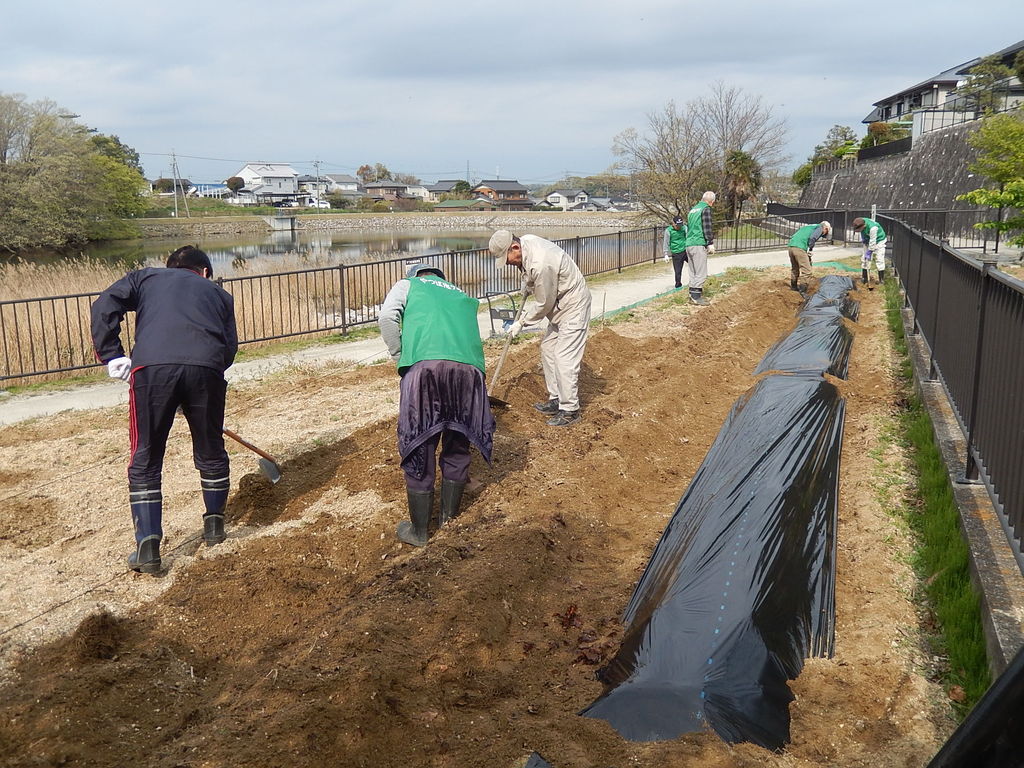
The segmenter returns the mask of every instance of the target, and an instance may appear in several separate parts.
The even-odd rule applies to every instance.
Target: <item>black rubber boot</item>
[[[204,541],[207,547],[214,546],[226,540],[226,533],[224,527],[224,514],[204,514],[203,519],[204,526],[203,537]]]
[[[795,280],[790,282],[790,289],[794,291],[799,291],[799,288],[797,283]]]
[[[542,413],[553,414],[557,413],[559,409],[559,400],[556,398],[545,401],[532,404],[535,409]]]
[[[466,483],[459,483],[446,479],[442,479],[438,525],[442,526],[459,515],[461,502],[466,485]]]
[[[161,570],[161,560],[159,548],[161,538],[151,535],[138,544],[136,551],[131,553],[128,558],[128,565],[131,570],[142,573],[155,574]]]
[[[710,303],[702,297],[702,289],[698,288],[698,289],[691,288],[689,291],[689,295],[690,303],[701,306],[706,306]]]
[[[434,495],[433,491],[420,492],[407,490],[410,521],[403,521],[399,523],[396,533],[399,540],[413,546],[421,547],[426,545],[429,537],[428,529],[432,513]]]
[[[886,270],[879,270],[878,273],[878,280],[880,285],[884,284],[886,272]]]
[[[862,269],[862,284],[867,284],[868,282],[868,270],[866,269]]]

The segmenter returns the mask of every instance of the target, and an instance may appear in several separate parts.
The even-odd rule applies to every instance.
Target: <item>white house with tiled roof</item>
[[[299,175],[289,164],[281,163],[249,163],[233,175],[241,178],[245,181],[244,189],[258,199],[267,200],[283,199],[298,194],[298,181]]]

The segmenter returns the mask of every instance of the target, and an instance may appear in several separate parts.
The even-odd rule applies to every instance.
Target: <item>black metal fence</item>
[[[243,345],[303,335],[346,332],[355,327],[376,323],[379,306],[390,289],[405,273],[407,259],[392,259],[365,263],[218,279],[218,283],[234,296],[239,339]],[[0,302],[0,381],[73,372],[98,366],[90,339],[90,307],[98,292]],[[661,255],[661,226],[557,241],[589,276],[657,260]],[[513,269],[499,270],[485,249],[424,256],[420,260],[442,267],[447,277],[476,298],[520,290],[520,279]],[[122,343],[130,350],[133,326],[125,322]]]
[[[976,225],[1003,216],[1000,212],[990,209],[938,210],[876,209],[876,217],[891,217],[944,241],[961,250],[981,250],[983,254],[999,253],[1000,237],[998,232],[986,229],[978,229]],[[769,213],[787,219],[798,221],[809,216],[831,221],[833,228],[833,239],[845,242],[859,242],[860,236],[853,231],[852,222],[856,217],[872,217],[870,209],[849,209],[845,210],[792,207],[770,202],[767,207]]]
[[[1014,553],[1024,571],[1020,537],[1024,531],[1024,357],[1024,283],[996,269],[992,258],[979,259],[951,247],[948,243],[894,218],[881,216],[883,227],[892,234],[892,259],[905,292],[905,299],[914,316],[914,332],[921,334],[930,352],[930,377],[942,383],[967,440],[965,480],[983,482],[1002,521]]]
[[[904,138],[892,141],[859,150],[857,154],[858,161],[862,161],[910,151],[912,147],[912,136],[908,136]]]

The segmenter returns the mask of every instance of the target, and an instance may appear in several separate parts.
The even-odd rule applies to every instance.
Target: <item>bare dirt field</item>
[[[712,732],[651,744],[625,743],[607,723],[576,715],[602,692],[594,671],[618,648],[621,612],[659,536],[735,400],[755,382],[752,372],[769,346],[792,328],[800,296],[785,289],[788,270],[777,269],[731,287],[700,309],[662,300],[591,334],[582,375],[584,422],[564,430],[549,429],[529,404],[544,397],[536,340],[514,345],[502,376],[512,408],[499,414],[492,468],[475,459],[473,474],[484,486],[455,521],[417,552],[396,542],[393,528],[407,514],[395,438],[398,379],[390,365],[294,370],[229,391],[228,426],[280,458],[284,479],[274,487],[257,472],[253,455],[231,445],[234,478],[227,543],[200,549],[201,503],[183,420],[173,431],[165,469],[165,574],[156,578],[124,572],[131,541],[125,473],[127,433],[124,409],[64,414],[0,430],[0,765],[291,766],[512,767],[535,749],[558,768],[649,766],[923,766],[952,729],[944,692],[928,677],[903,526],[889,515],[907,484],[902,455],[884,431],[899,403],[881,292],[862,292],[848,381],[834,381],[848,399],[840,487],[836,656],[809,662],[793,685],[792,742],[782,753],[721,742]]]

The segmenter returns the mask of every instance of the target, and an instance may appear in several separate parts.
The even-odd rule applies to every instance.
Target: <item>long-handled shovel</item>
[[[269,479],[272,484],[276,484],[281,478],[281,473],[280,468],[276,461],[272,456],[225,427],[222,431],[224,435],[234,440],[255,453],[260,457],[259,464],[262,473]]]
[[[506,408],[511,404],[493,395],[504,363],[512,341],[512,336],[508,334],[506,340],[492,376],[488,393],[488,399],[491,406]],[[526,298],[528,294],[527,290],[524,288],[519,310],[513,322],[513,324],[520,320],[525,310]]]

